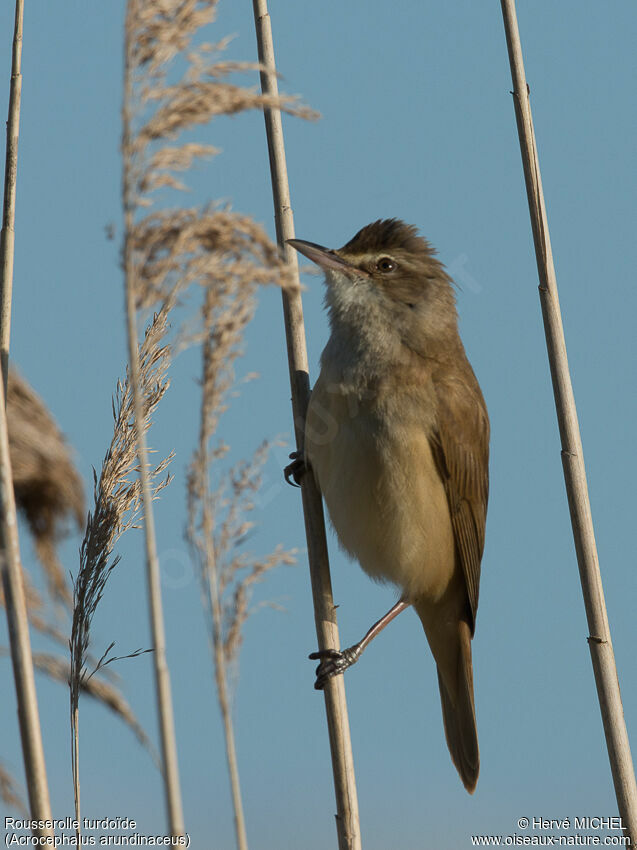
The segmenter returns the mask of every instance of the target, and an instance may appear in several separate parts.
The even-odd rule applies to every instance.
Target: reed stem
[[[281,251],[296,279],[297,287],[282,290],[283,307],[289,366],[296,444],[299,451],[303,451],[305,418],[310,395],[309,375],[296,252],[285,242],[295,236],[280,109],[265,107],[264,112],[270,164],[277,240]],[[339,850],[361,850],[361,838],[353,756],[343,676],[335,676],[327,682],[324,691],[337,809],[336,819]],[[303,478],[302,494],[317,637],[320,649],[338,649],[340,644],[331,584],[324,517],[320,491],[309,474]],[[266,0],[253,0],[259,60],[263,67],[260,76],[263,95],[279,96],[271,24]]]
[[[619,811],[625,832],[630,836],[632,847],[637,843],[637,788],[621,699],[617,672],[606,609],[592,519],[578,419],[569,370],[538,157],[514,0],[501,0],[513,86],[513,96],[540,284],[539,291],[562,450],[561,454],[573,534],[589,631],[588,640]]]
[[[9,106],[6,134],[6,153],[2,228],[0,232],[0,354],[5,401],[7,394],[13,274],[15,234],[15,213],[17,178],[18,149],[22,78],[21,71],[21,62],[23,31],[24,0],[16,0],[15,22],[13,43]]]
[[[0,561],[18,709],[18,715],[31,817],[35,821],[51,820],[51,812],[35,685],[17,527],[17,520],[8,437],[6,409],[13,275],[15,230],[15,213],[21,82],[21,60],[24,6],[23,0],[16,0],[9,110],[8,120],[2,227],[0,239],[0,352],[2,375],[0,386]],[[52,829],[36,828],[33,832],[35,836],[42,838],[53,835]]]
[[[123,119],[123,199],[125,226],[124,247],[125,303],[131,391],[133,395],[139,474],[143,503],[147,577],[157,705],[158,709],[164,786],[169,830],[172,837],[185,835],[177,755],[170,677],[166,659],[166,649],[159,562],[157,552],[152,493],[148,460],[148,451],[144,426],[145,414],[141,383],[138,344],[136,299],[136,271],[131,240],[134,224],[135,205],[131,173],[133,158],[131,138],[131,127],[133,72],[130,43],[132,27],[126,24],[125,73]]]

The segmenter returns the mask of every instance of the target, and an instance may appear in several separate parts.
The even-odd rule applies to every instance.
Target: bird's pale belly
[[[455,571],[455,547],[446,494],[435,464],[425,431],[421,423],[389,425],[376,410],[356,411],[343,395],[322,393],[313,392],[308,413],[306,433],[306,454],[324,497],[332,523],[342,546],[373,579],[395,583],[408,601],[422,596],[434,602],[444,593]]]

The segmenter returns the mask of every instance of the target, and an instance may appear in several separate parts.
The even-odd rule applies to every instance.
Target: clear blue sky
[[[499,3],[335,2],[302,5],[272,0],[271,11],[282,84],[324,115],[318,124],[284,121],[297,236],[337,247],[374,218],[396,216],[418,225],[458,280],[462,337],[484,391],[492,422],[491,496],[474,658],[482,771],[475,796],[466,795],[446,753],[433,663],[418,620],[408,611],[385,632],[346,678],[365,850],[469,847],[471,833],[514,833],[518,818],[611,815],[616,809],[586,638],[587,632],[566,502]],[[518,9],[570,360],[581,423],[598,545],[628,727],[637,751],[637,675],[634,664],[637,579],[634,542],[636,295],[635,278],[635,8],[629,0],[611,3],[537,0]],[[26,3],[12,357],[52,410],[73,446],[88,489],[111,435],[110,398],[125,361],[122,278],[117,259],[121,232],[119,152],[123,2]],[[322,696],[313,691],[314,627],[306,562],[302,552],[297,567],[284,567],[258,588],[256,600],[274,600],[286,610],[260,609],[247,625],[236,696],[236,731],[249,839],[255,849],[336,847],[332,782]],[[160,450],[176,449],[175,481],[157,505],[164,602],[186,821],[195,848],[232,848],[233,830],[222,738],[196,579],[183,543],[185,471],[197,427],[196,356],[190,352],[178,359],[151,441]],[[161,781],[150,760],[123,725],[85,698],[81,707],[82,804],[87,817],[132,816],[145,834],[163,831]],[[262,379],[246,388],[221,427],[239,457],[267,437],[292,432],[279,294],[264,292],[240,372],[260,371]],[[200,137],[225,150],[196,180],[195,202],[224,198],[274,232],[262,117],[257,114],[215,122]],[[119,547],[123,559],[113,574],[94,624],[96,652],[115,639],[120,653],[150,644],[140,533],[131,532]],[[394,600],[392,589],[374,586],[331,540],[333,580],[343,643],[353,643]],[[38,685],[52,802],[56,817],[72,813],[67,691],[40,678]],[[270,460],[254,549],[265,552],[277,543],[304,548],[299,493],[280,482],[285,450]],[[228,57],[251,60],[255,54],[251,4],[222,1],[209,41],[236,32]],[[126,696],[152,735],[156,735],[151,660],[146,656],[118,664]],[[304,299],[312,378],[327,334],[320,279],[312,276]],[[3,660],[2,758],[22,774],[10,665]],[[13,3],[0,6],[0,116],[6,116]],[[64,547],[65,567],[77,571],[79,537]],[[32,549],[23,534],[24,563],[33,565]],[[115,223],[116,241],[106,241],[105,225]]]

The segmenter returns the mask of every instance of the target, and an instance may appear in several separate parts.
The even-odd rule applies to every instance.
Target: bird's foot
[[[358,660],[363,648],[359,643],[340,651],[332,649],[321,650],[310,654],[309,657],[312,660],[319,660],[320,662],[316,669],[316,674],[315,689],[323,689],[329,678],[341,674]]]
[[[284,468],[284,475],[286,482],[292,486],[301,486],[301,481],[307,470],[305,462],[301,451],[294,451],[289,456],[292,461],[289,465]],[[293,481],[289,480],[293,477]]]

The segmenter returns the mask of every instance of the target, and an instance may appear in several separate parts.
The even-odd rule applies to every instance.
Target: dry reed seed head
[[[210,54],[220,54],[227,46],[229,39],[191,49],[191,40],[198,29],[215,19],[216,2],[179,2],[172,0],[151,3],[129,0],[127,23],[127,71],[133,82],[125,112],[128,129],[125,133],[124,154],[129,170],[127,194],[134,210],[150,204],[148,194],[162,187],[185,189],[185,183],[171,172],[187,170],[196,158],[217,153],[211,146],[190,143],[182,146],[163,146],[151,152],[148,146],[174,137],[198,124],[207,123],[216,115],[232,115],[247,109],[274,107],[308,118],[318,117],[311,110],[299,105],[296,98],[265,96],[252,89],[227,83],[229,74],[262,69],[258,62],[210,61]],[[137,303],[139,307],[149,306],[164,295],[169,287],[168,278],[178,276],[183,289],[202,275],[220,273],[213,261],[202,262],[193,252],[233,251],[236,241],[226,238],[205,240],[209,222],[200,213],[198,229],[177,209],[163,214],[171,222],[168,230],[160,228],[151,236],[151,230],[158,225],[157,219],[134,226],[139,230],[133,246],[142,253],[136,259],[138,284]],[[270,242],[269,249],[276,259],[264,260],[269,268],[278,267],[276,275],[254,267],[237,267],[232,273],[252,278],[253,283],[276,283],[290,287],[298,285],[295,277],[281,261]],[[166,80],[171,61],[180,52],[187,61],[187,70],[179,82],[169,85]],[[256,259],[249,247],[244,245],[235,260]],[[263,244],[262,234],[251,233],[255,244]]]
[[[235,384],[234,362],[242,353],[241,346],[245,328],[253,316],[256,302],[253,296],[254,289],[247,285],[242,288],[221,294],[215,287],[208,287],[204,298],[203,313],[204,331],[200,442],[200,446],[206,446],[207,454],[211,451],[209,444],[218,424],[219,418],[226,408],[226,398]],[[200,467],[200,471],[227,452],[227,448],[220,446],[212,450],[216,454]]]
[[[212,146],[192,143],[188,143],[178,147],[166,146],[152,154],[140,178],[137,190],[140,195],[148,194],[166,186],[184,191],[189,188],[168,172],[175,171],[182,172],[188,170],[197,159],[209,158],[221,153],[219,149]]]
[[[253,585],[264,577],[266,573],[280,564],[295,563],[294,552],[284,550],[280,544],[271,554],[259,559],[250,553],[240,551],[255,523],[246,519],[246,514],[254,509],[254,496],[260,489],[262,482],[262,472],[273,443],[265,440],[257,449],[250,460],[239,461],[228,473],[216,492],[212,494],[215,515],[222,517],[215,539],[218,567],[218,586],[224,614],[223,632],[224,636],[224,650],[228,661],[235,659],[241,643],[241,630],[250,613],[249,606]]]
[[[128,175],[125,184],[126,207],[133,213],[150,204],[149,194],[160,188],[186,189],[186,183],[173,172],[185,172],[197,158],[217,153],[212,146],[189,143],[179,146],[160,144],[185,130],[206,122],[216,115],[231,115],[244,110],[272,106],[307,117],[317,117],[290,97],[273,98],[227,82],[229,74],[260,69],[259,64],[230,61],[210,62],[210,54],[223,52],[229,39],[191,49],[191,39],[199,28],[214,21],[216,2],[175,2],[147,3],[129,0],[127,23],[127,72],[132,83],[125,106],[124,156]],[[274,283],[287,287],[298,287],[298,280],[260,227],[246,217],[210,208],[206,210],[167,210],[136,222],[128,236],[126,250],[132,252],[136,307],[150,307],[178,286],[183,293],[192,283],[223,288],[224,281],[243,286]],[[187,62],[187,70],[177,84],[167,84],[170,60],[181,52]]]
[[[140,482],[135,472],[137,468],[137,458],[132,395],[127,373],[125,384],[118,382],[113,408],[114,420],[114,431],[112,440],[103,462],[99,480],[95,474],[94,509],[89,513],[85,534],[80,551],[80,569],[73,585],[73,617],[70,646],[71,650],[71,705],[77,707],[81,686],[88,679],[85,667],[89,646],[91,621],[105,588],[109,575],[119,561],[118,557],[112,558],[113,548],[121,534],[133,525],[141,507]],[[166,373],[170,360],[170,347],[161,344],[168,329],[168,314],[172,302],[166,304],[154,317],[139,348],[140,379],[144,400],[144,431],[150,427],[152,414],[168,387]],[[157,480],[172,458],[172,453],[151,471],[154,496],[171,480]]]
[[[136,294],[138,307],[147,307],[164,298],[178,286],[181,294],[195,283],[211,291],[221,304],[225,296],[252,295],[258,285],[276,285],[289,286],[292,280],[290,268],[280,258],[278,251],[260,226],[249,217],[228,211],[210,207],[204,210],[195,208],[163,211],[151,214],[134,225],[129,240],[136,271]],[[209,303],[208,310],[214,309],[214,303]]]
[[[202,27],[215,20],[217,0],[147,0],[129,0],[126,24],[131,53],[130,60],[132,65],[141,68],[148,66],[148,73],[156,73],[179,53],[188,49],[193,35]]]
[[[182,131],[208,122],[217,115],[233,115],[249,109],[278,108],[301,117],[312,119],[318,117],[316,113],[299,103],[297,97],[261,95],[256,89],[229,83],[226,79],[232,74],[264,70],[257,62],[211,61],[211,54],[220,55],[226,48],[231,39],[225,38],[214,44],[205,43],[193,49],[191,40],[200,28],[214,21],[216,2],[146,2],[129,0],[127,18],[127,75],[132,83],[126,108],[130,131],[125,134],[125,156],[130,165],[142,170],[138,183],[138,191],[150,191],[161,186],[183,187],[182,183],[167,173],[159,177],[153,173],[155,168],[172,169],[171,165],[159,165],[147,151],[149,143],[176,137]],[[172,61],[180,53],[186,62],[186,71],[178,82],[168,84],[167,78],[172,68]],[[196,156],[210,154],[208,146],[191,146],[188,155],[191,161]],[[179,162],[173,167],[183,171],[183,163]],[[149,111],[148,107],[156,103],[157,107]],[[139,160],[146,160],[146,166],[140,165]]]
[[[297,97],[264,95],[253,88],[247,88],[214,79],[195,81],[191,80],[172,86],[165,86],[148,92],[146,100],[160,102],[156,111],[140,129],[135,139],[135,152],[140,153],[149,143],[164,139],[173,139],[181,132],[194,126],[209,123],[214,117],[235,115],[244,111],[267,108],[276,108],[288,114],[304,118],[315,118],[316,114],[299,103]]]
[[[9,375],[7,402],[7,412],[10,450],[16,505],[26,519],[33,536],[36,552],[44,570],[48,586],[55,600],[67,605],[71,602],[66,573],[57,559],[57,544],[66,532],[69,519],[74,519],[80,528],[85,520],[85,501],[82,481],[73,461],[71,449],[43,401],[12,366]]]
[[[217,489],[211,492],[208,488],[211,458],[207,445],[212,435],[202,426],[199,445],[193,456],[188,477],[188,519],[187,538],[197,555],[201,571],[202,594],[211,622],[210,627],[213,634],[219,633],[225,658],[228,663],[237,664],[243,625],[250,613],[249,603],[253,584],[262,579],[267,572],[280,564],[295,563],[295,551],[285,551],[281,545],[264,558],[256,558],[250,553],[239,551],[254,524],[245,518],[246,511],[252,510],[254,495],[261,486],[263,466],[273,443],[266,440],[258,447],[251,460],[238,462],[223,476]],[[222,622],[215,625],[213,613],[207,603],[206,583],[209,579],[211,566],[221,608]],[[210,548],[205,537],[205,514],[216,526]],[[209,565],[210,550],[214,553],[214,565]]]
[[[296,550],[285,550],[280,543],[266,558],[240,563],[238,570],[248,566],[249,571],[239,582],[235,584],[232,601],[225,605],[224,612],[226,621],[225,628],[224,652],[226,659],[229,663],[236,663],[238,654],[242,641],[242,627],[252,612],[250,606],[252,586],[263,579],[270,570],[282,565],[292,565],[296,563]]]

